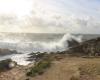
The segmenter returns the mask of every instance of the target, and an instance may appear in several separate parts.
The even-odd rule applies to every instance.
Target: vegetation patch
[[[0,72],[5,71],[11,69],[9,67],[9,63],[13,61],[11,59],[7,59],[5,60],[0,61]]]
[[[47,68],[49,68],[51,65],[51,60],[43,60],[39,62],[34,66],[30,68],[29,73],[28,71],[26,75],[29,76],[33,77],[34,76],[43,74]]]

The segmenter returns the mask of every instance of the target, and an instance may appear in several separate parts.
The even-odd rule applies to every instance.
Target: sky
[[[0,32],[20,32],[37,33],[76,33],[93,34],[100,34],[100,0],[0,0]]]

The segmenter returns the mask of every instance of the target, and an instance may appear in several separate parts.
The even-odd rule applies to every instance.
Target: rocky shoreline
[[[61,63],[62,65],[59,64],[59,63],[64,60],[64,61],[69,64],[67,66],[70,64],[71,65],[73,64],[69,63],[71,59],[72,63],[77,63],[81,64],[82,62],[86,61],[86,64],[88,60],[92,61],[92,58],[89,57],[93,57],[94,60],[99,61],[100,51],[100,47],[99,49],[100,43],[100,38],[95,38],[97,39],[93,39],[80,43],[75,42],[76,41],[71,42],[69,42],[71,46],[72,46],[74,47],[70,47],[70,49],[66,51],[60,52],[59,51],[55,53],[53,52],[49,53],[49,54],[45,52],[43,53],[38,52],[36,53],[32,53],[28,54],[31,56],[27,59],[30,61],[35,61],[35,63],[32,63],[26,66],[21,66],[16,64],[18,63],[12,61],[11,59],[7,59],[7,60],[0,61],[1,70],[5,69],[3,70],[5,71],[1,71],[0,74],[0,80],[40,80],[38,79],[34,79],[34,77],[32,77],[25,75],[29,72],[30,74],[28,75],[33,75],[33,73],[37,75],[38,73],[41,74],[40,73],[44,73],[44,77],[46,75],[48,75],[43,72],[45,71],[46,73],[49,69],[49,67],[47,71],[47,68],[50,63],[51,64],[51,67],[57,64],[58,64],[61,66],[66,64]],[[8,54],[6,53],[10,54],[17,53],[16,51],[11,51],[7,49],[0,49],[0,54],[3,55]],[[45,80],[51,80],[49,79],[42,79]],[[85,80],[83,79],[77,79],[80,80]],[[94,63],[93,66],[94,64],[96,66],[97,64]],[[53,80],[58,80],[54,78]],[[92,80],[90,79],[92,78],[88,79],[86,80]],[[87,59],[84,57],[88,57]],[[76,61],[78,62],[74,62],[74,60]],[[48,62],[49,60],[50,62],[49,64]],[[22,73],[19,75],[17,74]],[[39,75],[40,76],[42,77],[42,75]],[[6,76],[6,77],[3,76],[7,75]],[[69,80],[70,80],[72,79],[67,79]],[[17,77],[15,76],[18,75]],[[62,79],[65,80],[66,80],[66,79]],[[74,42],[74,44],[72,43]],[[46,67],[46,71],[45,69]],[[90,77],[89,75],[88,77]],[[73,78],[72,76],[71,78]],[[95,78],[94,80],[96,80]],[[9,74],[10,73],[12,74]]]

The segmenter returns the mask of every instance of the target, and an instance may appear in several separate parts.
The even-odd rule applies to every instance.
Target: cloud
[[[7,25],[14,24],[18,22],[16,16],[12,15],[0,15],[0,24],[3,25]]]
[[[44,32],[48,33],[64,33],[68,32],[73,33],[99,33],[100,29],[100,21],[98,13],[99,12],[94,10],[97,8],[99,7],[97,5],[96,7],[97,1],[91,0],[93,1],[89,3],[90,0],[78,0],[77,4],[75,1],[77,0],[72,0],[68,1],[64,0],[46,0],[40,1],[42,0],[31,0],[33,3],[33,5],[31,13],[23,17],[19,18],[17,15],[13,14],[0,14],[0,31],[11,32],[35,32],[40,33]],[[82,5],[78,4],[80,3],[84,3]],[[89,5],[87,4],[88,2],[89,4]],[[96,3],[93,3],[94,2]],[[92,5],[94,6],[91,6]]]

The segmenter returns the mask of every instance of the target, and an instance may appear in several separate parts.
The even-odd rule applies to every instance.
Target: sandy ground
[[[48,71],[43,74],[44,75],[38,76],[37,77],[30,79],[33,80],[71,80],[72,75],[73,76],[78,77],[80,77],[80,74],[78,69],[80,64],[89,63],[96,62],[100,62],[100,61],[99,57],[97,60],[96,58],[94,59],[78,58],[74,58],[76,57],[72,58],[66,58],[59,61],[55,61],[53,62],[53,66],[49,69],[48,70]],[[98,79],[96,78],[94,79],[90,77],[86,79],[85,77],[84,79],[85,75],[84,77],[82,76],[83,77],[78,80],[100,80],[100,78]]]
[[[72,75],[73,76],[80,77],[79,67],[80,64],[88,63],[97,62],[99,63],[100,62],[100,58],[92,58],[94,59],[83,58],[71,57],[73,58],[69,57],[71,58],[65,58],[58,61],[54,61],[52,62],[52,66],[48,69],[47,69],[45,73],[39,76],[33,77],[34,78],[29,78],[29,80],[71,80]],[[26,80],[28,77],[25,76],[26,71],[26,67],[17,67],[9,71],[1,73],[0,76],[0,80]],[[78,79],[81,80],[100,80],[100,75],[97,75],[99,76],[92,78],[94,77],[90,77],[86,75],[82,76],[81,76],[82,77]]]

